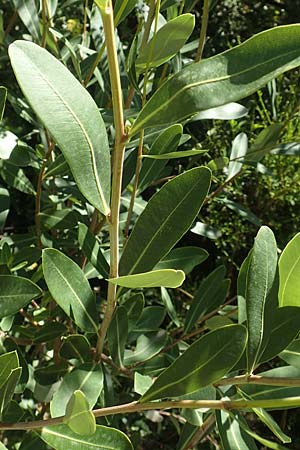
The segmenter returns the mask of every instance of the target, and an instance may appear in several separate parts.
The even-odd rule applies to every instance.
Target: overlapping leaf
[[[28,279],[19,276],[7,275],[0,275],[0,318],[7,316],[15,314],[22,308],[26,306],[32,300],[42,294],[42,290],[35,284]]]

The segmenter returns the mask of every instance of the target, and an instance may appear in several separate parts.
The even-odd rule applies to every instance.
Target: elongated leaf
[[[291,142],[289,143],[281,144],[274,146],[272,150],[269,152],[272,154],[278,155],[295,156],[300,154],[300,143],[298,142]]]
[[[263,337],[265,302],[275,280],[277,265],[277,247],[274,235],[268,227],[263,226],[260,229],[255,240],[249,263],[246,284],[246,290],[245,294],[247,314],[247,324],[249,336],[247,347],[247,357],[248,371],[252,373],[260,353]]]
[[[46,282],[50,292],[54,299],[70,318],[73,313],[75,323],[81,328],[86,331],[97,332],[97,314],[95,298],[88,282],[83,273],[76,263],[58,250],[49,248],[43,251],[43,270]]]
[[[68,426],[63,424],[51,427],[44,427],[41,432],[41,438],[50,446],[58,450],[113,450],[134,450],[127,436],[118,430],[99,425],[97,425],[95,433],[91,436],[79,436],[71,430],[70,430]]]
[[[259,161],[273,149],[282,131],[283,125],[279,123],[275,123],[262,130],[256,138],[244,159],[244,161],[258,162]]]
[[[294,237],[287,245],[280,256],[279,263],[279,277],[280,281],[279,288],[279,306],[300,306],[300,233],[297,233]]]
[[[218,107],[208,109],[202,111],[192,118],[191,122],[192,121],[208,119],[231,120],[240,118],[246,115],[248,111],[243,105],[236,103],[232,102]]]
[[[239,133],[235,138],[233,142],[230,157],[230,162],[228,168],[228,172],[226,181],[228,181],[239,173],[242,167],[242,163],[240,158],[242,158],[246,155],[248,148],[248,139],[246,133]]]
[[[40,42],[41,35],[39,22],[39,18],[35,0],[13,0],[14,5],[18,12],[20,18],[36,42]]]
[[[109,282],[117,285],[129,288],[135,288],[160,287],[162,286],[171,288],[175,288],[179,287],[183,283],[185,279],[185,275],[183,271],[179,270],[167,269],[160,270],[154,270],[154,271],[125,276],[109,279]]]
[[[35,284],[29,280],[25,278],[18,276],[18,277],[10,275],[0,275],[0,318],[15,314],[22,308],[26,306],[32,300],[42,294],[41,289]]]
[[[142,293],[138,293],[128,298],[122,305],[126,310],[127,311],[128,323],[128,330],[131,331],[134,326],[141,316],[144,306],[144,297]]]
[[[209,190],[211,175],[209,169],[202,167],[198,167],[185,172],[167,183],[151,198],[143,212],[140,216],[125,246],[120,262],[120,275],[126,275],[144,272],[151,270],[155,265],[159,261],[166,255],[189,228],[197,214]]]
[[[191,330],[199,318],[211,311],[224,302],[229,288],[229,280],[224,279],[226,271],[224,266],[219,266],[202,281],[199,288],[196,293],[186,316],[184,328],[184,332],[187,333]]]
[[[123,21],[134,8],[136,5],[136,0],[116,0],[114,7],[114,17],[115,15],[114,21],[115,27],[117,27],[119,23]]]
[[[157,32],[141,51],[136,61],[136,68],[138,72],[146,70],[146,68],[150,68],[157,67],[172,58],[181,48],[185,43],[191,34],[195,25],[195,17],[191,14],[183,14],[171,20],[162,27]]]
[[[1,175],[8,185],[26,194],[30,194],[31,195],[36,193],[32,184],[22,169],[15,166],[6,161],[2,165],[1,171]]]
[[[17,351],[11,351],[0,356],[0,387],[2,387],[6,382],[11,372],[19,367],[19,361]]]
[[[148,333],[145,335],[140,335],[137,340],[136,348],[134,352],[127,351],[125,355],[125,365],[131,365],[140,362],[145,361],[151,358],[155,355],[160,352],[167,342],[167,334],[164,330],[160,330],[157,332]]]
[[[210,385],[227,374],[240,358],[245,348],[247,337],[247,332],[244,326],[238,325],[230,325],[211,332],[205,335],[195,342],[161,374],[140,400],[142,402],[158,399],[166,397],[170,398],[175,397],[196,391],[202,387]]]
[[[62,64],[44,49],[30,42],[16,41],[8,48],[13,68],[20,86],[32,107],[61,149],[81,192],[87,200],[105,215],[109,214],[110,180],[110,159],[107,136],[105,126],[96,104],[84,88]]]
[[[287,363],[299,369],[300,369],[300,339],[296,339],[286,348],[279,355],[279,357]]]
[[[146,104],[137,118],[130,132],[133,137],[140,129],[179,121],[203,110],[223,105],[227,103],[236,101],[253,93],[272,79],[282,73],[298,66],[300,62],[300,55],[298,43],[300,34],[300,25],[290,25],[275,28],[259,33],[240,45],[215,56],[189,66],[185,68],[165,83],[156,92]]]
[[[0,188],[0,230],[2,230],[4,226],[9,212],[10,204],[10,195],[8,190],[4,188]]]
[[[180,326],[180,322],[177,315],[176,310],[174,306],[171,298],[169,294],[167,289],[163,287],[161,287],[161,295],[162,301],[164,305],[169,316],[176,326],[178,327]]]
[[[70,335],[63,339],[62,344],[60,348],[59,353],[62,358],[69,359],[77,359],[83,363],[83,362],[89,358],[91,349],[90,344],[86,337],[82,335],[78,335],[74,334],[75,335]]]
[[[4,87],[0,86],[0,122],[3,118],[3,117],[5,106],[7,94],[7,89]]]
[[[109,273],[109,266],[102,252],[99,244],[95,236],[91,233],[86,225],[82,223],[79,223],[78,232],[78,238],[80,246],[83,251],[85,255],[91,263],[99,272],[103,277],[107,278]]]
[[[185,247],[176,248],[170,251],[155,267],[155,269],[168,269],[172,268],[183,271],[187,274],[191,272],[196,266],[200,264],[207,259],[208,255],[207,251],[201,248],[189,246]]]
[[[226,198],[220,198],[217,200],[221,203],[225,204],[228,208],[232,210],[242,217],[242,218],[247,220],[255,225],[259,227],[262,225],[260,219],[249,209],[237,203]]]
[[[103,388],[103,375],[101,367],[99,364],[85,363],[76,368],[65,376],[62,383],[55,393],[51,402],[50,407],[52,417],[64,416],[66,407],[72,395],[75,390],[81,390],[87,398],[89,404],[89,408],[92,408],[95,404]]]
[[[169,153],[173,151],[176,151],[183,133],[183,128],[181,124],[174,124],[162,132],[155,140],[152,145],[148,154],[148,156],[162,155],[165,153]],[[161,172],[165,166],[167,162],[166,160],[152,160],[149,158],[143,160],[139,178],[139,190],[142,191],[151,182],[159,177]]]
[[[254,440],[240,427],[239,423],[236,419],[236,415],[223,411],[215,411],[216,416],[219,434],[221,439],[223,450],[258,450]]]
[[[113,360],[118,366],[122,366],[123,362],[125,346],[127,341],[128,333],[128,325],[127,310],[123,306],[119,306],[116,310],[108,330],[108,339],[111,356]]]
[[[5,408],[9,403],[12,398],[21,375],[22,368],[20,367],[19,367],[12,370],[11,371],[5,383],[0,389],[0,417],[1,419]]]
[[[68,427],[77,434],[84,435],[91,435],[95,433],[96,429],[96,422],[95,417],[89,408],[89,404],[83,392],[79,390],[75,390],[70,399],[66,407],[66,414],[64,420]]]
[[[207,150],[199,150],[193,149],[191,150],[179,151],[168,153],[154,155],[148,154],[144,154],[143,157],[145,158],[161,160],[168,159],[166,160],[172,159],[176,159],[184,157],[188,157],[197,156],[199,155],[207,152]]]

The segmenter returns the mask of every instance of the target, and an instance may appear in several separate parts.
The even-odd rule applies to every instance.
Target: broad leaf
[[[77,359],[83,363],[85,361],[90,357],[90,350],[91,352],[90,344],[86,337],[82,335],[73,334],[68,336],[62,340],[62,344],[60,348],[59,353],[62,358],[69,359]]]
[[[51,427],[44,427],[41,432],[41,437],[48,445],[57,450],[113,450],[134,450],[127,436],[118,430],[99,425],[96,426],[96,430],[94,434],[90,436],[80,436],[72,431],[68,426],[63,424]]]
[[[0,86],[0,122],[3,118],[3,117],[5,106],[7,94],[7,89],[4,87]]]
[[[167,183],[151,198],[143,212],[138,219],[126,244],[120,262],[120,275],[126,275],[144,272],[151,270],[155,265],[159,261],[166,255],[190,227],[200,208],[209,190],[211,175],[209,169],[202,167],[198,167],[183,173]]]
[[[64,419],[64,423],[66,423],[71,430],[78,434],[83,435],[91,435],[95,433],[96,429],[96,422],[95,417],[90,410],[88,401],[85,396],[83,392],[79,390],[75,390],[70,399],[66,407],[66,414]]]
[[[274,235],[270,229],[264,226],[260,228],[258,233],[252,250],[248,268],[245,293],[247,316],[247,325],[249,334],[247,348],[247,362],[249,374],[253,371],[259,356],[263,339],[264,325],[264,316],[266,300],[274,282],[276,274],[277,264],[277,247]]]
[[[155,93],[147,103],[138,116],[130,132],[131,137],[141,129],[182,120],[200,111],[233,102],[250,95],[278,75],[299,65],[300,61],[299,41],[300,25],[288,25],[261,32],[240,45],[215,56],[188,66],[167,81]]]
[[[11,372],[16,369],[19,368],[19,362],[18,355],[16,351],[11,352],[0,355],[0,387],[2,387],[6,382]]]
[[[70,168],[79,188],[88,201],[105,215],[109,214],[110,180],[110,159],[107,136],[105,126],[96,104],[88,93],[80,83],[59,61],[44,49],[32,43],[23,41],[16,41],[8,48],[13,68],[20,86],[32,107],[59,146]]]
[[[240,358],[245,348],[247,337],[247,332],[244,326],[238,325],[230,325],[208,333],[195,342],[160,375],[149,389],[144,395],[140,401],[145,402],[151,400],[176,397],[193,392],[205,386],[212,384],[220,379],[227,374]]]
[[[5,275],[0,275],[0,318],[16,314],[19,310],[27,305],[32,300],[42,295],[42,290],[35,284],[28,279],[19,276]]]
[[[51,416],[56,417],[63,416],[65,413],[66,407],[72,395],[75,390],[81,390],[87,398],[90,410],[94,406],[103,388],[103,375],[101,367],[99,364],[86,363],[79,366],[65,376],[60,386],[54,395],[50,405]]]
[[[128,325],[127,310],[123,306],[119,306],[115,311],[115,312],[109,327],[107,336],[110,350],[110,353],[113,360],[118,366],[123,366],[123,362],[125,346],[127,342],[128,332]]]
[[[162,287],[176,288],[182,285],[185,279],[185,275],[183,271],[179,270],[167,269],[163,269],[161,270],[154,270],[150,272],[141,273],[110,279],[108,281],[119,286],[130,288],[135,288]]]
[[[193,31],[195,24],[195,17],[191,14],[182,14],[168,22],[156,32],[152,38],[141,51],[136,60],[136,68],[138,72],[144,71],[148,68],[152,68],[157,67],[172,58],[181,48],[185,43]]]
[[[34,188],[31,182],[25,174],[22,168],[17,167],[6,161],[2,163],[1,172],[2,177],[8,185],[26,194],[30,195],[35,194]]]
[[[279,263],[279,306],[300,306],[300,232],[294,236],[294,237],[287,245],[280,256]]]
[[[53,298],[69,317],[73,314],[75,323],[83,330],[97,333],[98,327],[97,313],[95,299],[93,292],[89,284],[82,271],[76,263],[58,250],[49,248],[43,251],[43,270],[46,282]]]

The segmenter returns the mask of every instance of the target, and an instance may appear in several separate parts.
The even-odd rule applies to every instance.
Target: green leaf
[[[267,154],[273,149],[279,137],[282,132],[283,126],[281,123],[275,123],[261,131],[254,141],[243,161],[258,162]]]
[[[167,334],[164,329],[157,332],[148,333],[145,335],[140,335],[137,340],[135,352],[126,351],[125,356],[125,364],[126,366],[145,361],[153,357],[163,349],[167,342]]]
[[[255,367],[260,353],[263,340],[264,324],[264,316],[266,300],[274,282],[276,274],[277,264],[277,245],[272,231],[268,227],[262,226],[258,233],[252,250],[247,273],[245,297],[246,298],[247,324],[249,334],[247,348],[247,358],[248,372],[251,373]]]
[[[228,120],[237,119],[245,116],[248,112],[247,108],[242,105],[237,103],[232,102],[227,104],[217,107],[204,110],[199,113],[191,119],[191,121],[202,120],[206,119],[221,120]]]
[[[158,306],[149,306],[144,308],[140,317],[134,328],[133,332],[138,332],[138,336],[143,333],[146,333],[157,330],[163,321],[165,317],[166,313],[165,308]]]
[[[161,295],[162,301],[164,305],[169,316],[176,326],[178,327],[180,326],[180,322],[177,315],[176,310],[174,306],[171,298],[166,288],[162,287],[161,288]]]
[[[43,250],[43,270],[46,282],[53,298],[69,317],[73,314],[75,323],[83,330],[97,333],[98,329],[97,313],[95,299],[93,292],[89,284],[82,271],[76,263],[58,250],[50,248]]]
[[[300,237],[300,233],[298,233],[288,243],[282,253],[279,260],[279,281],[280,279],[279,288],[279,307],[288,306],[300,306]]]
[[[166,160],[172,159],[176,159],[184,157],[198,156],[199,155],[207,152],[207,150],[201,150],[191,149],[193,150],[177,151],[169,153],[167,153],[154,155],[154,154],[145,154],[144,153],[143,158],[155,159],[160,160],[168,159]]]
[[[34,110],[59,146],[71,170],[80,190],[89,202],[105,215],[109,214],[110,182],[110,159],[107,135],[104,123],[95,102],[79,81],[56,59],[44,49],[32,43],[23,41],[15,41],[9,48],[9,53],[14,71],[21,88]]]
[[[109,266],[103,254],[98,241],[95,236],[91,233],[86,225],[82,223],[79,223],[78,230],[78,238],[79,244],[82,250],[87,258],[91,263],[99,272],[104,278],[108,278],[109,272]]]
[[[218,430],[221,439],[223,450],[257,450],[257,447],[252,437],[250,437],[240,425],[236,417],[238,413],[232,414],[234,413],[229,414],[228,412],[222,411],[216,411],[215,413],[217,422]]]
[[[260,220],[250,209],[243,206],[236,202],[230,200],[226,198],[218,198],[219,202],[224,204],[227,207],[235,212],[242,218],[247,220],[255,225],[259,227],[262,225]]]
[[[246,155],[248,148],[248,136],[244,133],[239,133],[235,138],[232,143],[232,147],[230,157],[230,159],[226,181],[228,181],[235,176],[241,171],[242,167],[242,162],[241,158],[242,158]]]
[[[198,112],[233,102],[250,95],[278,75],[298,66],[300,62],[299,47],[300,25],[288,25],[261,32],[240,45],[215,56],[190,65],[179,72],[163,84],[145,105],[131,128],[130,135],[134,135],[141,129],[182,120]]]
[[[227,374],[240,358],[245,348],[247,337],[247,332],[244,326],[238,325],[230,325],[208,333],[195,342],[159,376],[148,391],[143,396],[140,401],[145,402],[151,400],[176,397],[193,392],[201,388],[212,384]]]
[[[142,395],[148,390],[152,383],[152,378],[149,376],[142,375],[138,372],[135,372],[134,375],[134,392],[138,393],[138,394]]]
[[[174,124],[163,131],[155,140],[151,146],[148,156],[162,155],[165,153],[169,153],[172,151],[176,151],[183,133],[183,128],[181,124]],[[141,191],[150,184],[153,180],[157,179],[168,161],[164,160],[160,160],[147,158],[142,160],[142,164],[140,173],[139,178],[139,190]]]
[[[68,426],[63,424],[51,427],[44,427],[41,432],[41,438],[50,446],[58,450],[113,450],[134,450],[127,436],[118,430],[99,425],[97,425],[95,433],[91,436],[86,436],[82,437],[70,430]]]
[[[16,314],[19,310],[27,305],[32,300],[42,294],[42,290],[35,284],[26,278],[18,276],[6,275],[0,275],[0,318]]]
[[[51,385],[56,382],[61,378],[68,372],[69,366],[67,362],[63,361],[58,364],[49,364],[48,366],[44,367],[40,367],[34,370],[34,378],[40,385],[44,386]]]
[[[187,333],[191,330],[197,321],[204,315],[215,309],[218,306],[222,304],[225,300],[229,289],[230,281],[224,278],[226,273],[225,266],[220,266],[212,272],[201,282],[200,286],[195,295],[186,316],[184,328],[184,332]]]
[[[6,382],[11,372],[16,369],[19,368],[19,361],[17,351],[14,351],[0,355],[0,387],[2,388],[3,386]]]
[[[2,177],[8,185],[26,194],[32,195],[36,193],[35,192],[33,185],[27,177],[22,169],[6,161],[2,161],[1,175]]]
[[[0,187],[0,231],[4,228],[9,211],[10,205],[10,195],[8,190]]]
[[[66,423],[71,430],[77,434],[84,435],[91,435],[95,433],[96,429],[96,421],[95,417],[89,408],[89,404],[83,392],[79,390],[75,390],[68,402],[66,409],[66,414],[64,419],[64,423]]]
[[[300,143],[298,142],[291,142],[289,143],[275,145],[270,152],[272,154],[278,155],[295,156],[300,154]]]
[[[120,275],[127,275],[149,271],[166,255],[190,227],[200,208],[209,190],[211,176],[211,172],[206,167],[197,167],[183,173],[167,183],[151,198],[146,207],[138,219],[125,246],[120,262]]]
[[[66,407],[72,395],[75,390],[81,390],[87,398],[89,404],[89,408],[92,408],[95,404],[103,388],[103,375],[101,367],[99,364],[86,363],[79,366],[66,375],[58,389],[55,393],[50,404],[51,417],[56,417],[63,416],[65,413]]]
[[[184,271],[186,275],[191,272],[195,267],[203,262],[207,259],[208,255],[207,251],[199,247],[187,246],[173,249],[160,261],[155,265],[155,270],[162,269],[168,269],[172,268]]]
[[[68,336],[62,340],[62,344],[59,351],[60,357],[67,359],[77,359],[83,363],[90,356],[91,348],[90,344],[86,337],[82,335],[77,334],[73,334]]]
[[[39,18],[35,0],[13,0],[14,5],[19,14],[20,18],[30,33],[33,39],[37,42],[39,42],[41,37]]]
[[[5,106],[7,95],[7,89],[5,87],[1,86],[0,87],[0,121],[2,121],[4,112]]]
[[[188,39],[194,29],[195,23],[195,17],[191,14],[182,14],[168,22],[157,31],[152,38],[141,51],[136,60],[136,68],[139,73],[149,68],[157,67],[169,60],[179,51]]]
[[[130,13],[134,8],[136,5],[136,0],[116,0],[115,4],[114,5],[114,22],[116,28]]]
[[[296,339],[279,354],[279,357],[283,360],[288,364],[297,368],[300,369],[300,339]]]
[[[12,398],[19,380],[20,379],[21,371],[22,371],[21,367],[17,367],[19,368],[12,369],[9,374],[5,382],[0,388],[0,417],[1,419],[5,408],[8,404]]]
[[[128,323],[128,330],[131,331],[141,316],[144,306],[144,297],[142,293],[138,293],[134,295],[129,297],[122,305],[126,310],[127,311]]]
[[[179,270],[167,269],[160,270],[155,270],[150,272],[140,273],[132,275],[124,276],[116,278],[112,278],[108,280],[110,283],[129,288],[137,288],[160,287],[162,286],[172,288],[176,288],[182,285],[185,279],[185,275],[183,271]]]
[[[116,310],[113,317],[108,330],[108,340],[110,351],[111,356],[114,362],[119,366],[123,366],[123,362],[125,346],[127,342],[128,332],[128,325],[127,310],[123,306],[119,306]]]

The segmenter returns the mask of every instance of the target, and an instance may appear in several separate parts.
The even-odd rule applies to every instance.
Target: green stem
[[[119,216],[122,181],[123,164],[126,138],[124,127],[123,106],[122,93],[115,37],[112,1],[108,0],[104,8],[100,8],[104,30],[107,49],[107,56],[109,68],[111,87],[113,110],[115,130],[115,144],[113,152],[113,166],[111,202],[111,211],[109,219],[110,223],[110,278],[118,277],[119,251]],[[116,303],[116,286],[110,283],[108,285],[107,304],[102,324],[99,331],[96,353],[99,358],[102,352],[107,331],[113,315]]]
[[[199,41],[198,47],[195,59],[195,62],[199,62],[201,60],[205,44],[206,37],[208,24],[209,12],[209,8],[210,0],[204,0],[203,11],[201,23],[201,27]]]
[[[95,417],[101,417],[118,414],[124,414],[140,412],[148,410],[161,410],[174,408],[197,409],[203,408],[215,410],[223,410],[227,411],[239,409],[242,410],[249,410],[253,408],[291,408],[300,406],[300,397],[290,397],[281,399],[261,400],[198,400],[160,401],[141,403],[135,402],[98,409],[92,411]],[[0,423],[0,430],[28,430],[39,429],[48,426],[52,426],[60,424],[64,422],[64,416],[63,416],[52,419],[35,421],[30,422],[8,423]]]
[[[256,375],[242,375],[230,378],[225,378],[215,383],[215,386],[230,385],[256,384],[257,385],[279,386],[292,387],[300,387],[300,378],[293,378],[267,377]]]
[[[47,34],[49,25],[48,14],[48,0],[42,0],[42,15],[43,29],[41,43],[41,47],[45,48],[46,44]]]

